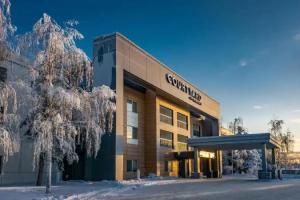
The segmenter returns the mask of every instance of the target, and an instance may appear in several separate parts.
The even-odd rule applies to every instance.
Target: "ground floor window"
[[[127,160],[127,172],[136,172],[137,170],[137,160]]]
[[[165,172],[172,172],[173,171],[172,168],[172,161],[165,161],[164,164],[164,168]]]

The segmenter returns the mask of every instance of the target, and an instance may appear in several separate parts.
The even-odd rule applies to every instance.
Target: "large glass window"
[[[168,147],[169,148],[173,148],[173,134],[174,133],[170,132],[164,130],[160,130],[160,146]]]
[[[193,124],[193,136],[201,137],[201,125],[199,124]]]
[[[188,117],[186,115],[179,113],[177,113],[177,126],[184,129],[188,129]]]
[[[177,136],[177,140],[178,150],[182,151],[187,150],[188,146],[187,145],[187,141],[188,137],[184,135],[178,134]]]
[[[127,102],[127,112],[132,112],[137,113],[137,103],[135,101],[128,99]]]
[[[128,126],[127,127],[127,139],[139,139],[137,137],[138,129],[136,127]]]
[[[173,125],[173,110],[170,109],[163,106],[160,106],[160,121],[165,123]]]
[[[97,57],[98,55],[98,63],[102,63],[103,62],[104,48],[105,47],[101,46],[98,51],[97,53],[98,53]]]
[[[130,99],[128,99],[127,102],[127,143],[132,144],[138,144],[138,117],[137,102],[134,101]]]
[[[137,160],[127,160],[127,172],[136,172],[137,170]]]

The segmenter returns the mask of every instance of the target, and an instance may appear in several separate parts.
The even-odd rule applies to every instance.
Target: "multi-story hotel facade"
[[[54,166],[52,178],[53,184],[61,180],[79,179],[96,181],[101,180],[119,180],[136,178],[139,172],[141,177],[151,175],[189,177],[202,175],[209,177],[219,177],[222,168],[220,152],[215,150],[210,152],[194,149],[188,146],[187,138],[206,136],[219,136],[220,104],[182,77],[119,33],[113,34],[96,38],[93,43],[94,86],[107,85],[116,91],[117,96],[116,101],[117,109],[115,115],[113,132],[102,135],[101,148],[96,159],[87,157],[84,149],[78,148],[79,161],[71,165],[65,164],[62,173]],[[21,141],[20,151],[10,158],[3,168],[3,174],[0,178],[0,185],[19,184],[35,184],[37,172],[32,170],[32,141],[25,139]],[[21,79],[27,83],[28,64],[24,61],[16,58],[11,61],[4,61],[0,63],[1,76],[0,81]],[[0,159],[3,153],[0,148]],[[26,108],[25,115],[30,108]]]
[[[219,136],[220,106],[218,102],[200,90],[175,72],[119,33],[113,34],[96,38],[93,43],[94,79],[94,85],[107,85],[116,91],[117,96],[116,101],[117,110],[115,116],[115,128],[113,133],[105,135],[102,140],[102,148],[97,159],[89,162],[93,169],[84,175],[85,179],[112,179],[119,180],[135,178],[138,170],[141,176],[147,176],[153,174],[160,176],[171,176],[190,177],[196,174],[201,174],[205,176],[219,176],[221,169],[221,156],[219,151],[208,152],[204,151],[197,152],[198,159],[194,164],[195,152],[187,144],[187,139],[192,137],[211,136]]]

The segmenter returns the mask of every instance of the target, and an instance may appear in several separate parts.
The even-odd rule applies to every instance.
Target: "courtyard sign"
[[[183,92],[189,95],[189,99],[198,104],[201,105],[201,97],[199,93],[198,93],[193,89],[181,81],[177,79],[178,78],[172,76],[171,74],[167,73],[166,75],[166,79],[168,83],[172,85]]]

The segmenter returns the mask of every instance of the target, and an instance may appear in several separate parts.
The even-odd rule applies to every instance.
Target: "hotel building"
[[[107,85],[116,91],[117,96],[116,103],[117,109],[115,116],[114,129],[112,133],[104,134],[102,138],[101,148],[97,158],[88,158],[83,148],[78,148],[79,162],[71,165],[65,164],[62,174],[55,165],[52,173],[53,183],[63,180],[77,179],[98,181],[103,179],[112,180],[119,180],[136,178],[139,170],[141,177],[151,175],[189,177],[196,176],[219,177],[222,168],[220,151],[216,150],[208,151],[202,151],[188,146],[188,138],[195,138],[203,136],[219,136],[220,104],[196,87],[119,33],[98,37],[93,41],[94,86]],[[20,151],[12,156],[3,167],[3,174],[0,178],[0,185],[21,184],[35,184],[37,172],[32,170],[32,141],[25,138],[21,142]],[[0,81],[21,79],[29,84],[28,68],[30,64],[17,57],[12,60],[0,62]],[[26,107],[23,113],[27,114],[30,108]],[[3,152],[0,148],[0,159]]]
[[[96,181],[101,180],[120,180],[136,178],[139,173],[141,177],[152,175],[163,176],[192,177],[221,177],[222,171],[222,156],[221,151],[229,151],[237,149],[261,149],[262,167],[258,174],[260,178],[272,178],[277,176],[267,170],[267,149],[272,150],[272,164],[276,165],[276,151],[280,146],[277,140],[268,133],[262,134],[232,135],[224,129],[219,129],[220,111],[220,106],[218,102],[200,90],[175,72],[119,33],[97,37],[93,42],[94,86],[107,85],[117,92],[116,105],[117,109],[115,115],[113,132],[102,135],[101,142],[101,148],[96,158],[87,157],[83,147],[78,146],[77,152],[79,156],[79,161],[70,165],[65,162],[63,172],[59,171],[58,166],[54,165],[52,173],[52,182],[56,183],[62,179],[67,180],[79,179]],[[3,163],[0,162],[0,168],[3,173],[0,177],[0,185],[19,184],[35,184],[37,172],[32,170],[32,141],[25,138],[21,142],[20,151],[12,156],[2,168]],[[21,79],[29,83],[26,78],[29,64],[17,57],[10,60],[0,62],[0,81]],[[26,114],[30,109],[27,105],[22,113]],[[0,161],[3,151],[0,147]]]
[[[153,174],[160,176],[172,176],[187,177],[203,175],[209,177],[218,177],[221,171],[221,156],[219,151],[197,151],[197,153],[187,145],[188,138],[206,136],[219,136],[220,106],[218,102],[200,90],[175,72],[119,33],[99,37],[94,40],[93,45],[94,71],[94,86],[106,84],[116,91],[117,97],[116,101],[117,109],[115,119],[115,128],[113,134],[106,134],[102,139],[102,148],[96,160],[85,160],[83,165],[90,171],[81,172],[83,179],[95,180],[106,179],[124,180],[136,177],[139,170],[141,176],[147,176]],[[195,155],[198,159],[196,164],[194,161]]]

